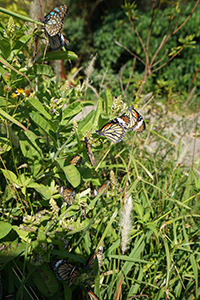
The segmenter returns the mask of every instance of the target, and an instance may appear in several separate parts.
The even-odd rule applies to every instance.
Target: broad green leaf
[[[52,194],[48,186],[47,186],[40,184],[39,184],[35,182],[32,182],[28,184],[27,187],[32,188],[33,188],[42,195],[45,199],[49,200],[51,198]]]
[[[57,291],[59,287],[59,285],[58,280],[57,280],[55,275],[51,269],[50,270],[50,265],[46,263],[44,263],[44,264],[38,267],[33,274],[32,277],[35,284],[39,290],[44,296],[49,298],[50,297],[54,295]]]
[[[20,145],[22,152],[25,158],[26,157],[31,159],[29,160],[38,160],[43,159],[43,154],[42,150],[38,147],[36,140],[37,138],[33,135],[27,132],[23,133],[20,134]]]
[[[39,112],[49,120],[51,120],[51,116],[45,109],[42,103],[36,98],[28,98],[29,103]]]
[[[4,177],[8,179],[10,183],[11,182],[14,183],[18,185],[18,182],[17,177],[13,172],[9,170],[1,169],[1,170],[3,173]]]
[[[24,130],[30,132],[28,129],[14,118],[8,114],[0,108],[0,115],[1,115],[12,122],[13,123],[14,123],[18,126],[22,128]]]
[[[22,244],[18,242],[18,239],[14,240],[16,241],[10,242],[4,242],[5,248],[4,247],[1,251],[0,259],[0,263],[1,265],[15,259],[21,253],[25,250],[26,246],[26,244]]]
[[[5,223],[7,222],[0,221],[0,239],[4,238],[12,229],[12,225],[9,223]]]
[[[53,128],[50,123],[39,114],[40,113],[35,112],[31,112],[29,115],[34,122],[43,130],[44,130],[49,137],[56,143],[54,144],[57,144],[56,140],[53,134],[54,131]]]
[[[55,75],[51,67],[52,66],[47,65],[37,64],[34,68],[35,74],[40,75],[44,75],[49,77],[53,77]]]
[[[80,183],[81,179],[81,178],[80,174],[76,167],[70,164],[65,166],[66,162],[64,159],[57,159],[57,161],[62,170],[64,171],[66,178],[75,189]]]
[[[92,130],[94,129],[93,126],[93,117],[95,112],[93,109],[83,120],[79,122],[78,128],[78,132],[79,130],[80,134],[84,134],[88,131],[92,129]]]
[[[82,109],[82,105],[80,101],[78,101],[73,103],[72,103],[69,105],[67,107],[63,112],[63,119],[72,117],[78,114]]]
[[[57,60],[75,60],[79,57],[73,52],[71,51],[62,51],[58,52],[51,52],[47,53],[45,57],[43,58],[41,58],[37,60],[37,63],[48,61]]]

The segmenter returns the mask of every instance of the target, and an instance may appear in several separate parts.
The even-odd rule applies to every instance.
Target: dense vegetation
[[[14,292],[13,299],[89,299],[88,286],[101,299],[198,299],[199,295],[199,196],[200,192],[199,159],[189,166],[183,163],[184,150],[181,136],[178,147],[172,141],[174,132],[166,131],[170,123],[170,116],[158,109],[157,102],[162,101],[165,106],[172,109],[183,106],[183,102],[191,103],[191,110],[198,109],[199,73],[199,24],[199,5],[190,16],[192,10],[199,1],[175,1],[173,6],[159,8],[159,4],[151,12],[137,11],[135,4],[125,3],[123,7],[113,7],[106,16],[104,9],[102,24],[98,16],[96,26],[92,26],[97,12],[88,22],[88,26],[93,29],[90,37],[84,24],[84,10],[75,19],[74,14],[81,10],[77,3],[70,18],[66,18],[64,26],[66,37],[70,39],[69,50],[54,52],[45,49],[47,42],[42,30],[35,31],[21,11],[18,19],[14,19],[13,10],[4,11],[3,20],[0,24],[0,117],[0,159],[1,163],[0,184],[0,266],[1,273],[0,298]],[[129,130],[121,142],[113,145],[107,138],[99,137],[96,131],[109,121],[127,111],[134,99],[137,106],[147,105],[147,110],[139,109],[146,122],[146,131],[139,134]],[[151,74],[147,72],[147,56],[138,37],[137,31],[146,43],[152,15],[154,19],[148,49],[148,57],[152,58],[165,34],[164,29],[169,34],[181,26],[176,36],[174,33],[156,58],[157,63],[163,58],[164,67]],[[69,288],[67,282],[58,280],[55,270],[49,266],[57,259],[65,259],[76,267],[78,276]],[[57,191],[61,185],[76,192],[72,205],[68,205]],[[88,259],[103,244],[103,265],[95,258],[90,269]],[[85,142],[85,136],[89,141],[95,160],[95,166],[91,165]],[[93,198],[92,191],[108,182],[109,186],[105,194],[105,188]],[[73,166],[70,161],[77,154],[83,158],[80,165]],[[184,113],[190,110],[184,105]],[[189,16],[187,26],[183,23]],[[146,63],[137,60],[136,55]],[[168,61],[174,54],[174,60]],[[135,96],[140,92],[140,98]],[[68,279],[73,274],[67,274]]]

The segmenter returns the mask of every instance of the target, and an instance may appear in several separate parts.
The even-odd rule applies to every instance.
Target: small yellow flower
[[[15,93],[13,93],[12,96],[13,98],[17,98],[17,94]]]
[[[21,88],[19,89],[18,87],[16,93],[19,95],[25,95],[25,91]]]

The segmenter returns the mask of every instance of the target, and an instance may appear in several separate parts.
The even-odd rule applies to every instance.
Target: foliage
[[[192,171],[185,172],[184,166],[177,165],[181,152],[181,145],[176,152],[169,135],[164,130],[166,123],[156,121],[157,131],[152,131],[147,121],[147,131],[138,136],[133,132],[128,132],[121,143],[112,145],[105,139],[101,139],[94,132],[109,120],[121,113],[130,104],[122,103],[119,95],[113,110],[113,96],[108,88],[98,99],[97,107],[80,119],[78,115],[85,107],[93,105],[93,101],[84,100],[94,91],[89,83],[94,57],[90,62],[86,72],[86,79],[72,87],[68,80],[59,80],[52,66],[41,62],[56,59],[76,59],[76,54],[69,51],[64,51],[35,56],[35,63],[31,61],[35,35],[31,34],[27,25],[13,32],[14,20],[10,19],[8,24],[1,24],[1,48],[0,59],[1,63],[0,100],[1,129],[0,142],[1,177],[0,212],[0,260],[4,295],[16,291],[15,299],[43,299],[81,299],[80,285],[84,289],[85,281],[89,282],[100,299],[129,299],[133,297],[162,299],[169,297],[173,299],[186,299],[198,297],[199,227],[199,209],[198,204],[200,184],[196,174]],[[66,282],[58,281],[49,263],[54,258],[65,258],[81,268],[80,275],[71,287],[67,287]],[[125,203],[128,196],[132,197],[134,209],[130,211],[133,224],[130,233],[126,253],[121,252],[121,216],[126,206]],[[104,240],[104,253],[103,266],[99,269],[95,263],[92,272],[84,267],[93,250],[97,249]],[[67,206],[56,188],[63,185],[76,191],[76,196],[72,206]],[[109,191],[104,195],[100,194],[92,199],[90,191],[108,181],[110,182]],[[90,163],[84,141],[85,135],[89,139],[96,162],[93,168]],[[80,166],[73,166],[68,162],[76,155],[80,155],[84,158]],[[157,145],[151,153],[148,147],[149,139]],[[41,41],[41,53],[44,53],[44,46]],[[45,40],[40,33],[40,41]]]

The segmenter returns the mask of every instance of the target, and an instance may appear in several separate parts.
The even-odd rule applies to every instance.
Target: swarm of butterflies
[[[69,287],[71,286],[77,277],[81,275],[81,269],[81,268],[63,259],[59,259],[61,260],[51,260],[50,264],[52,268],[55,272],[58,279],[62,281],[67,281]],[[82,269],[93,269],[94,263],[96,258],[98,263],[99,269],[102,265],[103,261],[103,243],[99,248],[90,255],[85,266]],[[89,286],[90,285],[86,283],[86,291],[91,300],[100,300],[92,291]]]
[[[104,136],[114,143],[117,143],[123,140],[124,137],[126,132],[132,130],[139,133],[144,131],[146,127],[145,124],[143,117],[134,109],[132,104],[128,109],[126,114],[118,117],[110,121],[104,125],[101,129],[96,131],[100,136]]]

